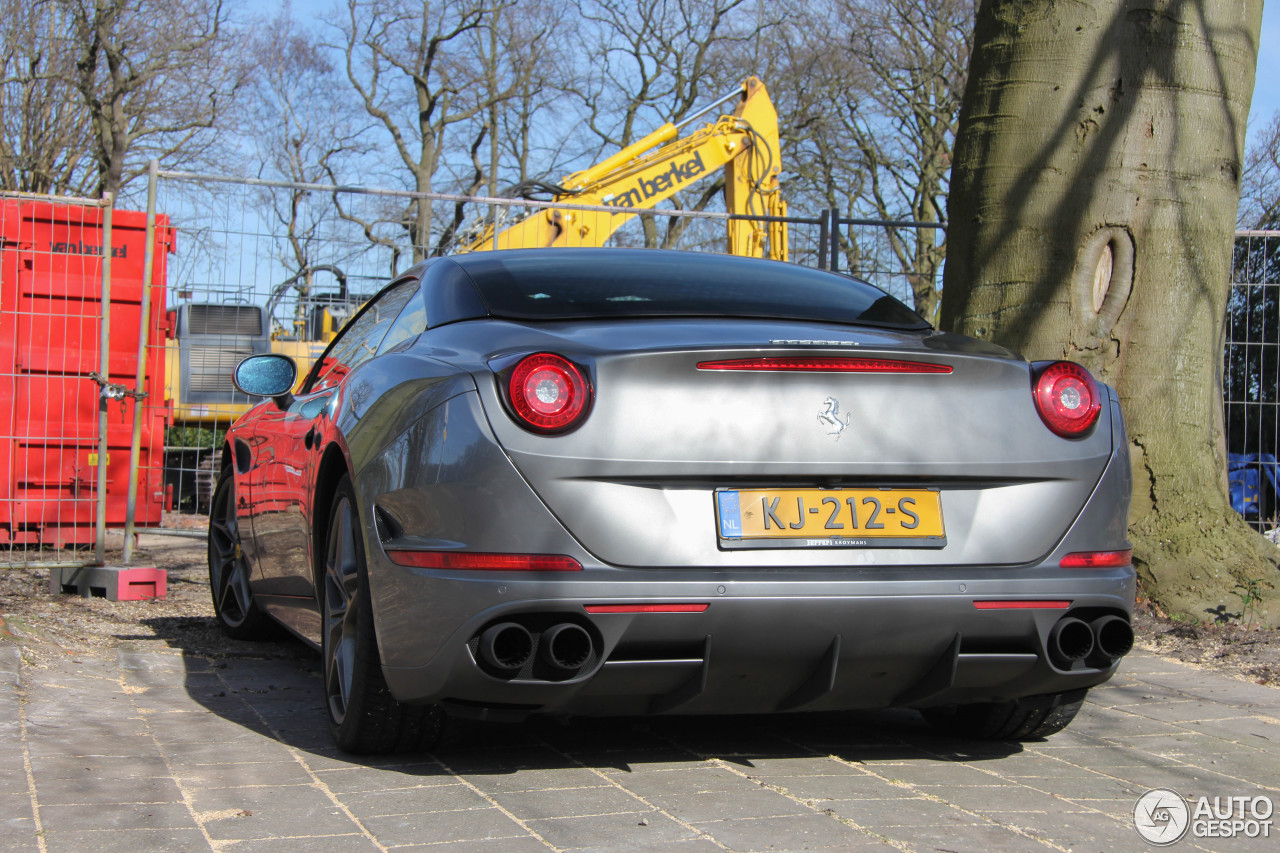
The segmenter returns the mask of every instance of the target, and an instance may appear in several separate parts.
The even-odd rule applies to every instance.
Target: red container
[[[100,341],[104,211],[100,208],[27,201],[0,200],[0,544],[82,545],[94,542],[97,514],[99,386],[89,375],[101,370]],[[158,217],[155,239],[141,446],[135,519],[139,525],[159,524],[163,498],[162,456],[167,404],[164,398],[164,343],[166,260],[174,239],[166,217]],[[141,314],[146,218],[141,212],[114,211],[112,244],[109,381],[132,389],[135,385]],[[108,402],[107,524],[117,527],[125,525],[134,399]]]

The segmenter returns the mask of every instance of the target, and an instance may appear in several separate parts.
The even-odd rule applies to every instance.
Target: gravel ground
[[[1138,646],[1154,653],[1238,677],[1257,684],[1280,687],[1280,629],[1265,629],[1236,622],[1220,624],[1197,624],[1178,622],[1163,617],[1147,607],[1139,607],[1135,613],[1134,624]]]
[[[46,569],[0,569],[0,637],[23,640],[25,660],[35,665],[48,656],[110,656],[123,643],[155,648],[158,643],[201,657],[305,658],[314,655],[304,644],[283,635],[277,642],[245,643],[227,639],[216,625],[209,593],[204,545],[200,540],[144,534],[133,565],[165,567],[169,575],[166,599],[121,603],[49,592]],[[1280,687],[1280,630],[1255,628],[1236,620],[1204,625],[1173,622],[1147,607],[1140,607],[1134,618],[1140,648],[1261,684]]]
[[[311,649],[283,633],[278,642],[247,643],[228,639],[217,626],[209,591],[205,546],[202,540],[144,534],[134,554],[133,566],[154,566],[167,569],[167,593],[164,599],[113,602],[102,598],[86,598],[49,591],[48,569],[0,569],[0,638],[21,640],[25,661],[37,665],[50,655],[112,656],[123,643],[147,649],[165,645],[192,655],[211,658],[251,657],[255,658],[312,657]],[[106,564],[119,566],[119,554],[108,551]]]

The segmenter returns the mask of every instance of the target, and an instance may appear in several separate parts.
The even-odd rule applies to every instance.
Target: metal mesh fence
[[[231,384],[230,371],[242,357],[259,351],[290,354],[305,369],[351,313],[395,274],[420,257],[463,251],[532,217],[571,216],[580,228],[610,231],[599,244],[726,252],[729,215],[721,211],[633,210],[563,204],[238,180],[160,172],[156,180],[155,265],[147,312],[143,312],[146,217],[141,212],[110,211],[99,201],[0,194],[0,400],[0,536],[0,565],[82,565],[101,560],[102,529],[124,527],[133,485],[135,526],[202,536],[217,472],[217,452],[228,425],[251,405]],[[1225,332],[1224,403],[1232,503],[1256,527],[1271,530],[1280,520],[1280,232],[1243,232],[1237,236]],[[832,268],[857,257],[857,274],[909,303],[911,291],[887,245],[888,229],[917,227],[916,223],[853,223],[827,213],[785,219],[790,262]],[[432,203],[428,245],[413,246],[410,207],[425,199]],[[138,432],[138,469],[131,479],[129,461],[132,432]],[[757,222],[772,244],[783,221]],[[145,352],[146,382],[138,383],[139,352]],[[134,430],[134,402],[141,400],[142,414]]]
[[[157,208],[168,216],[179,236],[169,272],[165,351],[167,404],[171,418],[161,462],[168,509],[188,514],[207,513],[219,462],[216,455],[228,425],[249,406],[249,400],[234,390],[229,378],[232,366],[248,354],[272,351],[292,355],[304,371],[350,314],[397,273],[421,257],[484,247],[523,248],[534,217],[556,218],[580,237],[578,244],[726,252],[729,216],[726,212],[638,209],[241,180],[163,171],[160,175]],[[841,234],[860,243],[859,275],[910,302],[910,288],[883,250],[883,226],[843,224]],[[825,267],[832,227],[821,217],[790,217],[785,221],[789,261]],[[430,238],[425,245],[414,245],[414,204],[430,203]],[[757,226],[775,240],[781,223],[761,217]]]
[[[257,352],[285,352],[306,368],[351,313],[398,271],[422,256],[466,250],[496,229],[510,229],[532,216],[568,215],[584,230],[608,229],[602,244],[725,251],[727,213],[634,209],[617,225],[618,209],[433,194],[435,245],[414,247],[405,224],[407,204],[423,194],[245,181],[162,172],[155,203],[174,227],[157,232],[158,264],[149,312],[152,318],[143,349],[148,355],[134,517],[138,526],[200,529],[212,495],[222,435],[250,403],[230,383],[230,371],[241,358]],[[115,212],[113,224],[101,202],[0,195],[0,387],[8,400],[0,430],[0,564],[69,566],[91,561],[85,549],[99,540],[95,525],[123,526],[140,328],[145,220],[140,213]],[[1280,505],[1280,232],[1243,232],[1237,237],[1226,321],[1224,404],[1232,505],[1259,528],[1275,527]],[[823,216],[788,218],[789,261],[816,266],[836,265],[854,240],[860,275],[907,302],[911,292],[887,249],[887,223],[852,224]],[[829,241],[838,227],[844,239],[842,252]],[[111,282],[105,280],[107,254],[112,266]]]
[[[165,410],[168,419],[163,452],[154,472],[165,483],[166,509],[180,515],[166,517],[167,527],[191,526],[180,517],[207,514],[220,461],[216,456],[227,427],[252,404],[231,382],[231,371],[242,357],[276,351],[294,357],[304,371],[354,310],[412,258],[412,246],[370,240],[359,223],[342,218],[330,195],[296,187],[236,183],[168,176],[158,182],[156,208],[169,216],[179,237],[170,264],[164,346],[164,398],[152,404]],[[375,222],[395,213],[380,195],[353,195],[344,203],[344,213]]]
[[[397,273],[421,257],[477,249],[497,231],[511,248],[530,245],[512,240],[533,217],[559,217],[581,237],[577,244],[725,252],[730,229],[745,222],[720,210],[635,209],[244,180],[158,171],[154,175],[154,268],[143,269],[148,221],[144,212],[115,211],[98,201],[0,196],[0,284],[0,382],[9,405],[0,432],[0,565],[83,565],[102,561],[103,531],[134,521],[134,529],[203,536],[225,431],[252,403],[229,380],[234,364],[252,353],[275,352],[292,355],[304,371],[353,312]],[[845,221],[825,210],[820,216],[750,219],[761,245],[794,263],[835,268],[857,257],[856,273],[909,303],[911,290],[886,248],[885,225]],[[429,204],[425,230],[414,228],[415,206]],[[152,283],[145,313],[143,279],[149,270]],[[136,470],[129,464],[133,441],[138,443]],[[414,246],[418,230],[428,237]]]
[[[1232,287],[1227,307],[1223,389],[1230,497],[1233,505],[1254,527],[1271,531],[1280,520],[1280,503],[1277,499],[1277,484],[1280,480],[1276,459],[1280,456],[1280,262],[1280,232],[1238,232],[1232,264]]]
[[[140,214],[113,216],[108,204],[97,201],[10,194],[0,196],[0,401],[0,555],[0,565],[77,566],[101,560],[101,530],[124,524],[127,513],[134,396],[126,394],[116,397],[113,405],[103,405],[102,388],[134,388],[141,318],[144,221]],[[159,522],[157,500],[140,514]],[[149,440],[161,422],[144,422],[144,437]],[[158,483],[139,482],[144,493]]]

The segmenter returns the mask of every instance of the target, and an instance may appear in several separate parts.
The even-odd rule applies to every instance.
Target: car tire
[[[337,486],[331,510],[322,564],[321,603],[325,704],[331,732],[339,748],[355,754],[375,754],[428,749],[438,741],[443,716],[437,706],[406,705],[393,698],[382,672],[370,598],[367,568],[354,488],[349,477],[345,475]]]
[[[1061,731],[1074,719],[1084,702],[1088,690],[1078,690],[1065,693],[1030,696],[1004,702],[965,704],[922,709],[921,713],[930,725],[941,732],[955,737],[990,740],[1006,740],[1017,741],[1042,739]]]
[[[216,617],[224,633],[236,640],[256,640],[270,637],[276,633],[275,623],[261,609],[254,598],[250,584],[251,568],[242,550],[236,507],[234,475],[230,469],[224,469],[219,479],[211,501],[208,534],[208,560],[210,587]]]

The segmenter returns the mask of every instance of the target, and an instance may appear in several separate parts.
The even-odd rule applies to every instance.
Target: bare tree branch
[[[1280,112],[1278,110],[1247,150],[1241,180],[1242,187],[1241,202],[1238,213],[1238,226],[1247,229],[1280,229]]]
[[[74,74],[68,17],[64,8],[48,0],[0,0],[0,188],[25,192],[86,195],[93,187],[93,172],[86,161],[92,146],[88,110],[70,82]]]
[[[217,143],[213,131],[226,115],[249,73],[237,60],[227,27],[227,10],[222,0],[195,0],[182,4],[141,0],[50,0],[54,5],[66,10],[76,48],[73,81],[87,108],[93,134],[99,193],[116,192],[145,169],[145,162],[155,156],[175,161],[200,156]]]
[[[481,134],[475,130],[461,132],[470,142],[460,150],[453,146],[451,129],[485,123],[484,135],[490,134],[494,106],[505,104],[522,93],[541,49],[538,38],[528,38],[527,16],[520,16],[513,0],[347,0],[344,18],[339,23],[347,78],[377,132],[390,140],[400,163],[393,172],[402,184],[417,192],[430,193],[453,164],[474,160],[469,148]],[[433,212],[430,199],[414,198],[405,207],[397,227],[409,240],[415,261],[442,249],[457,227],[444,225],[444,236],[432,243]],[[371,239],[380,244],[391,238],[376,223],[357,219]]]

